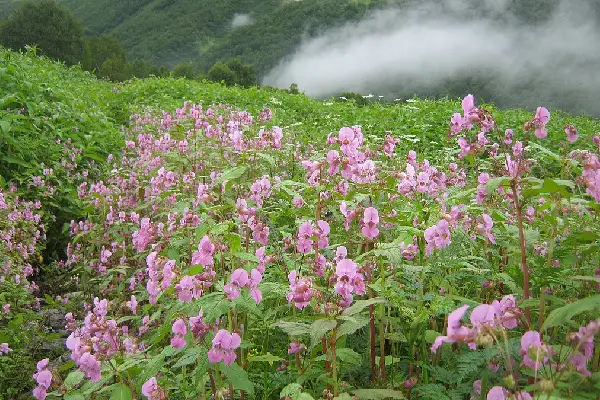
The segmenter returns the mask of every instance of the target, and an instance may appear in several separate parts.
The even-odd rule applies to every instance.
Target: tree
[[[126,57],[125,52],[121,46],[120,42],[116,39],[109,36],[104,35],[100,36],[93,36],[86,41],[86,57],[84,58],[83,65],[84,69],[91,71],[96,71],[97,76],[101,76],[101,67],[104,62],[110,58],[116,57],[125,61]]]
[[[224,82],[228,86],[234,85],[236,82],[236,74],[224,63],[219,61],[214,64],[209,70],[207,74],[208,80],[215,82]]]
[[[255,85],[257,82],[256,74],[253,66],[249,64],[244,64],[237,58],[233,58],[226,62],[227,67],[236,75],[235,83],[242,86],[247,87]]]
[[[122,58],[114,54],[113,56],[105,60],[100,68],[102,76],[109,79],[113,81],[124,81],[129,79],[133,77],[131,66]]]
[[[237,58],[232,58],[225,63],[218,61],[209,70],[207,76],[208,80],[219,82],[225,82],[225,84],[229,86],[236,85],[247,87],[252,86],[257,84],[256,74],[253,66],[249,64],[244,64]]]
[[[75,64],[83,59],[84,53],[84,42],[82,26],[72,13],[65,8],[57,4],[55,0],[48,0],[34,1],[28,0],[21,3],[0,26],[0,36],[1,44],[14,50],[24,49],[26,45],[35,45],[39,53],[53,59],[61,60],[68,64]]]
[[[175,66],[173,69],[172,75],[175,77],[183,77],[189,79],[193,79],[196,77],[196,73],[194,72],[194,68],[191,62],[184,62]]]

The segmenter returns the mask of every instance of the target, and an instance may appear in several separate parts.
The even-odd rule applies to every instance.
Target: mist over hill
[[[596,73],[600,66],[600,0],[228,0],[131,0],[126,2],[111,0],[59,0],[81,20],[88,35],[109,35],[118,38],[130,59],[144,59],[169,68],[188,60],[205,72],[216,62],[236,58],[255,67],[262,84],[285,88],[294,83],[309,95],[317,97],[337,96],[347,91],[379,95],[390,101],[418,96],[429,97],[459,97],[472,92],[483,100],[506,106],[533,108],[540,104],[573,112],[600,115],[600,101],[596,95],[600,88],[600,79]],[[14,0],[0,0],[0,16],[5,16],[18,2]]]

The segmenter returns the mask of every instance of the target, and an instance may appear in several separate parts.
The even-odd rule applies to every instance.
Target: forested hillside
[[[328,29],[361,19],[372,10],[391,8],[404,8],[424,3],[416,0],[197,0],[132,0],[126,1],[104,0],[59,0],[81,20],[88,35],[108,34],[120,40],[129,57],[149,60],[159,65],[171,67],[183,61],[197,61],[206,69],[217,61],[237,57],[254,65],[260,76],[276,65],[280,59],[293,52],[303,39],[316,36]],[[508,0],[508,10],[526,23],[536,23],[548,18],[560,0]],[[0,5],[0,17],[5,17],[19,1],[13,0],[1,0]],[[468,18],[487,13],[486,6],[474,1]],[[248,15],[248,24],[233,28],[232,23],[236,15]],[[598,0],[582,0],[594,5],[598,8]],[[444,3],[438,0],[430,0],[429,3]]]

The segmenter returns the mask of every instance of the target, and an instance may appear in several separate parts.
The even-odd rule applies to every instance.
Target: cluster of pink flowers
[[[263,199],[271,197],[272,191],[272,185],[268,177],[266,175],[255,181],[251,186],[249,199],[254,200],[258,207],[262,207],[263,203]]]
[[[0,267],[0,283],[8,280],[21,285],[30,291],[37,290],[37,284],[28,281],[28,277],[34,273],[34,269],[31,264],[31,259],[40,252],[46,238],[41,217],[37,210],[41,208],[41,202],[25,201],[15,194],[16,187],[13,187],[10,192],[4,194],[0,187],[0,252],[3,256],[3,261]]]
[[[362,226],[361,231],[364,236],[372,240],[372,239],[376,238],[379,234],[378,223],[379,225],[379,215],[377,209],[369,207],[364,210],[364,214],[361,220],[361,224]]]
[[[173,281],[177,277],[177,273],[175,269],[175,260],[168,260],[158,255],[155,250],[146,257],[146,261],[147,265],[146,272],[149,278],[146,285],[146,288],[149,295],[149,302],[152,304],[156,304],[157,298],[160,293],[170,287]]]
[[[236,358],[235,350],[241,345],[241,337],[235,332],[231,333],[221,328],[216,334],[212,341],[212,347],[208,353],[208,358],[211,363],[216,363],[222,361],[227,365],[232,364]]]
[[[52,382],[52,374],[47,368],[50,359],[46,359],[40,360],[37,364],[37,372],[32,376],[36,382],[37,386],[33,390],[33,396],[38,400],[44,400],[47,396],[47,391],[50,387]]]
[[[448,246],[451,242],[451,237],[450,226],[447,220],[442,219],[435,225],[428,228],[424,231],[424,236],[426,243],[426,254],[431,255],[434,249],[442,249]]]
[[[447,335],[437,337],[431,349],[434,353],[444,343],[467,343],[471,349],[475,349],[478,342],[483,342],[486,338],[486,328],[503,327],[507,329],[511,329],[517,326],[518,319],[520,312],[512,295],[507,295],[499,301],[495,300],[491,305],[486,304],[482,304],[474,308],[471,314],[470,319],[472,324],[472,328],[462,325],[461,320],[469,307],[465,305],[452,312],[448,317],[448,322]]]
[[[292,270],[288,275],[288,279],[290,286],[290,291],[286,297],[289,303],[293,302],[297,308],[302,309],[309,305],[313,294],[313,282],[311,278],[307,277],[299,277],[296,271]]]
[[[67,339],[66,346],[71,352],[71,357],[85,375],[94,382],[100,380],[101,374],[101,359],[107,359],[120,351],[132,354],[137,353],[138,347],[134,338],[129,335],[127,327],[119,328],[115,320],[106,318],[108,310],[108,300],[95,298],[93,310],[88,313],[84,320],[83,326],[76,328],[71,315],[65,316],[68,328],[75,328]]]
[[[229,300],[233,300],[239,297],[241,288],[246,287],[250,290],[251,295],[257,305],[262,301],[262,294],[258,287],[258,286],[262,280],[262,273],[257,269],[252,269],[250,275],[246,270],[239,268],[232,272],[229,283],[224,286],[224,292],[226,293]]]
[[[142,386],[141,391],[143,396],[144,396],[149,400],[162,400],[166,399],[166,395],[162,389],[158,384],[156,377],[152,377],[146,381]]]
[[[318,220],[316,229],[310,221],[306,221],[301,224],[299,228],[298,234],[297,251],[303,254],[306,254],[312,251],[313,247],[317,249],[325,249],[328,245],[328,236],[330,232],[330,226],[325,220]]]
[[[186,343],[185,336],[187,332],[187,327],[185,323],[182,319],[176,319],[172,325],[172,331],[174,335],[171,341],[171,345],[175,348],[179,349],[185,347]]]
[[[336,282],[334,286],[336,293],[342,297],[342,307],[348,307],[352,304],[353,298],[353,293],[359,295],[365,295],[365,287],[364,278],[362,274],[358,272],[358,265],[353,261],[345,258],[337,261],[335,272],[335,278]]]
[[[198,250],[192,254],[191,265],[201,265],[206,268],[214,265],[214,256],[216,248],[214,244],[211,242],[209,237],[206,234],[200,241],[198,245]]]

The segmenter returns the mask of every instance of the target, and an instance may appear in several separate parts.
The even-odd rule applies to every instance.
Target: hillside
[[[540,106],[534,113],[479,103],[474,99],[428,101],[415,98],[395,104],[322,101],[272,88],[242,88],[176,78],[135,79],[117,84],[96,79],[93,74],[57,62],[0,49],[0,368],[0,400],[28,398],[109,400],[217,398],[314,400],[325,397],[343,399],[531,399],[536,397],[594,399],[600,384],[600,366],[595,338],[600,332],[599,258],[600,248],[600,120],[570,115]]]
[[[302,41],[320,35],[326,30],[362,19],[371,11],[392,7],[401,9],[421,2],[414,0],[209,0],[204,1],[188,0],[136,0],[126,1],[104,0],[57,0],[69,8],[82,21],[88,35],[112,35],[121,41],[129,57],[146,59],[163,66],[172,67],[182,61],[194,61],[207,68],[217,61],[237,57],[254,65],[261,76],[277,65],[280,60],[292,53]],[[559,0],[527,1],[509,0],[508,11],[528,23],[535,23],[545,19],[558,4]],[[6,16],[18,2],[17,0],[0,0],[0,17]],[[485,5],[473,2],[471,16],[488,13]],[[439,0],[429,0],[433,5]]]

